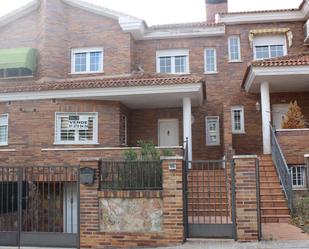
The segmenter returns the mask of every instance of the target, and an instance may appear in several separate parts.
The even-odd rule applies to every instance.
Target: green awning
[[[25,68],[30,70],[35,73],[37,66],[37,57],[38,53],[36,49],[30,48],[14,48],[12,49],[0,49],[0,69],[6,69]]]

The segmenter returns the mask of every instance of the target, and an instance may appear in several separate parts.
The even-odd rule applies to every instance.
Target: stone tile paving
[[[297,227],[290,224],[284,223],[269,223],[265,224],[262,224],[262,229],[263,239],[268,240],[309,240],[309,234],[303,233],[301,229]]]
[[[157,249],[309,249],[309,240],[286,241],[264,241],[257,243],[240,243],[232,241],[204,240],[193,240],[189,241],[183,245],[174,247],[156,248]],[[153,249],[155,248],[150,248]]]

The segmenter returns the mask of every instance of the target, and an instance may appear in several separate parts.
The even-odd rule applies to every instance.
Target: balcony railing
[[[100,168],[100,190],[162,190],[162,165],[161,161],[101,161]]]
[[[293,208],[293,197],[292,184],[292,180],[291,176],[286,160],[278,142],[274,128],[270,124],[271,135],[272,155],[273,160],[283,188],[284,193],[288,201],[288,205],[291,211]]]

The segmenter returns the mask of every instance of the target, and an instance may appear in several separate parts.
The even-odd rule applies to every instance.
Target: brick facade
[[[278,141],[284,154],[288,164],[296,164],[300,165],[305,164],[304,155],[307,154],[309,146],[308,140],[309,138],[309,131],[305,130],[301,131],[297,130],[298,131],[278,131],[277,133]]]
[[[236,211],[237,237],[238,241],[244,242],[249,241],[254,241],[258,240],[259,236],[258,220],[257,191],[257,187],[256,183],[257,179],[256,172],[256,158],[252,157],[234,157],[235,171],[235,175],[236,197]]]
[[[70,48],[100,46],[104,48],[104,76],[128,74],[139,65],[148,73],[156,72],[155,57],[157,50],[182,48],[189,49],[190,55],[190,74],[202,76],[206,81],[205,87],[206,99],[201,106],[193,109],[193,115],[195,119],[193,126],[193,154],[195,159],[216,159],[221,158],[231,150],[238,154],[258,154],[262,153],[261,116],[255,109],[256,102],[260,99],[259,95],[249,94],[241,91],[240,87],[247,64],[253,59],[253,53],[250,47],[248,37],[249,30],[253,28],[290,28],[293,33],[293,46],[287,50],[289,55],[309,50],[303,44],[303,22],[276,23],[231,25],[226,26],[226,35],[218,37],[167,39],[139,41],[134,40],[131,35],[122,31],[117,21],[76,8],[57,0],[57,1],[43,1],[39,9],[5,26],[0,28],[0,35],[7,38],[0,41],[0,48],[10,48],[27,46],[39,49],[39,69],[36,79],[43,78],[70,78],[79,76],[70,74]],[[157,144],[157,122],[160,117],[174,117],[180,120],[180,141],[182,141],[182,112],[181,108],[174,111],[169,109],[155,110],[132,110],[131,115],[132,120],[136,119],[136,125],[129,127],[129,143],[134,145],[139,138],[150,139]],[[206,146],[205,121],[205,116],[220,116],[221,146]],[[231,116],[230,107],[234,105],[244,105],[246,134],[236,135],[231,134]],[[210,75],[204,75],[204,51],[205,47],[214,47],[217,51],[218,74]],[[228,63],[228,39],[229,35],[239,35],[241,40],[241,63]],[[29,101],[26,105],[37,105],[41,101]],[[115,145],[117,141],[110,141],[109,147]],[[306,100],[300,92],[297,97]],[[9,81],[4,81],[0,84],[8,85]],[[82,75],[86,77],[95,75]],[[21,135],[14,132],[17,137]],[[9,139],[14,139],[11,134]],[[54,21],[48,21],[52,17]]]
[[[183,163],[181,159],[167,159],[163,161],[163,187],[162,194],[157,192],[151,193],[136,193],[132,194],[127,192],[117,193],[116,195],[105,191],[101,193],[98,190],[98,179],[93,186],[89,186],[81,185],[80,190],[80,240],[81,248],[100,248],[104,247],[121,248],[144,247],[152,247],[174,245],[181,244],[184,240],[183,205]],[[126,232],[119,232],[115,233],[109,232],[100,232],[99,227],[99,197],[105,196],[112,197],[131,198],[137,195],[140,197],[163,197],[163,232],[134,233]],[[98,160],[86,160],[81,162],[81,168],[88,167],[98,169]],[[171,171],[167,168],[170,162],[176,163],[176,171]]]

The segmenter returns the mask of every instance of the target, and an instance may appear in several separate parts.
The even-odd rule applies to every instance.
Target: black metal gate
[[[191,161],[185,160],[184,188],[185,202],[185,227],[187,237],[192,238],[232,238],[236,239],[235,214],[235,196],[234,173],[234,169],[232,164],[227,165],[226,160],[210,161]]]
[[[43,246],[75,248],[79,248],[79,167],[35,167],[0,167],[0,246]]]

